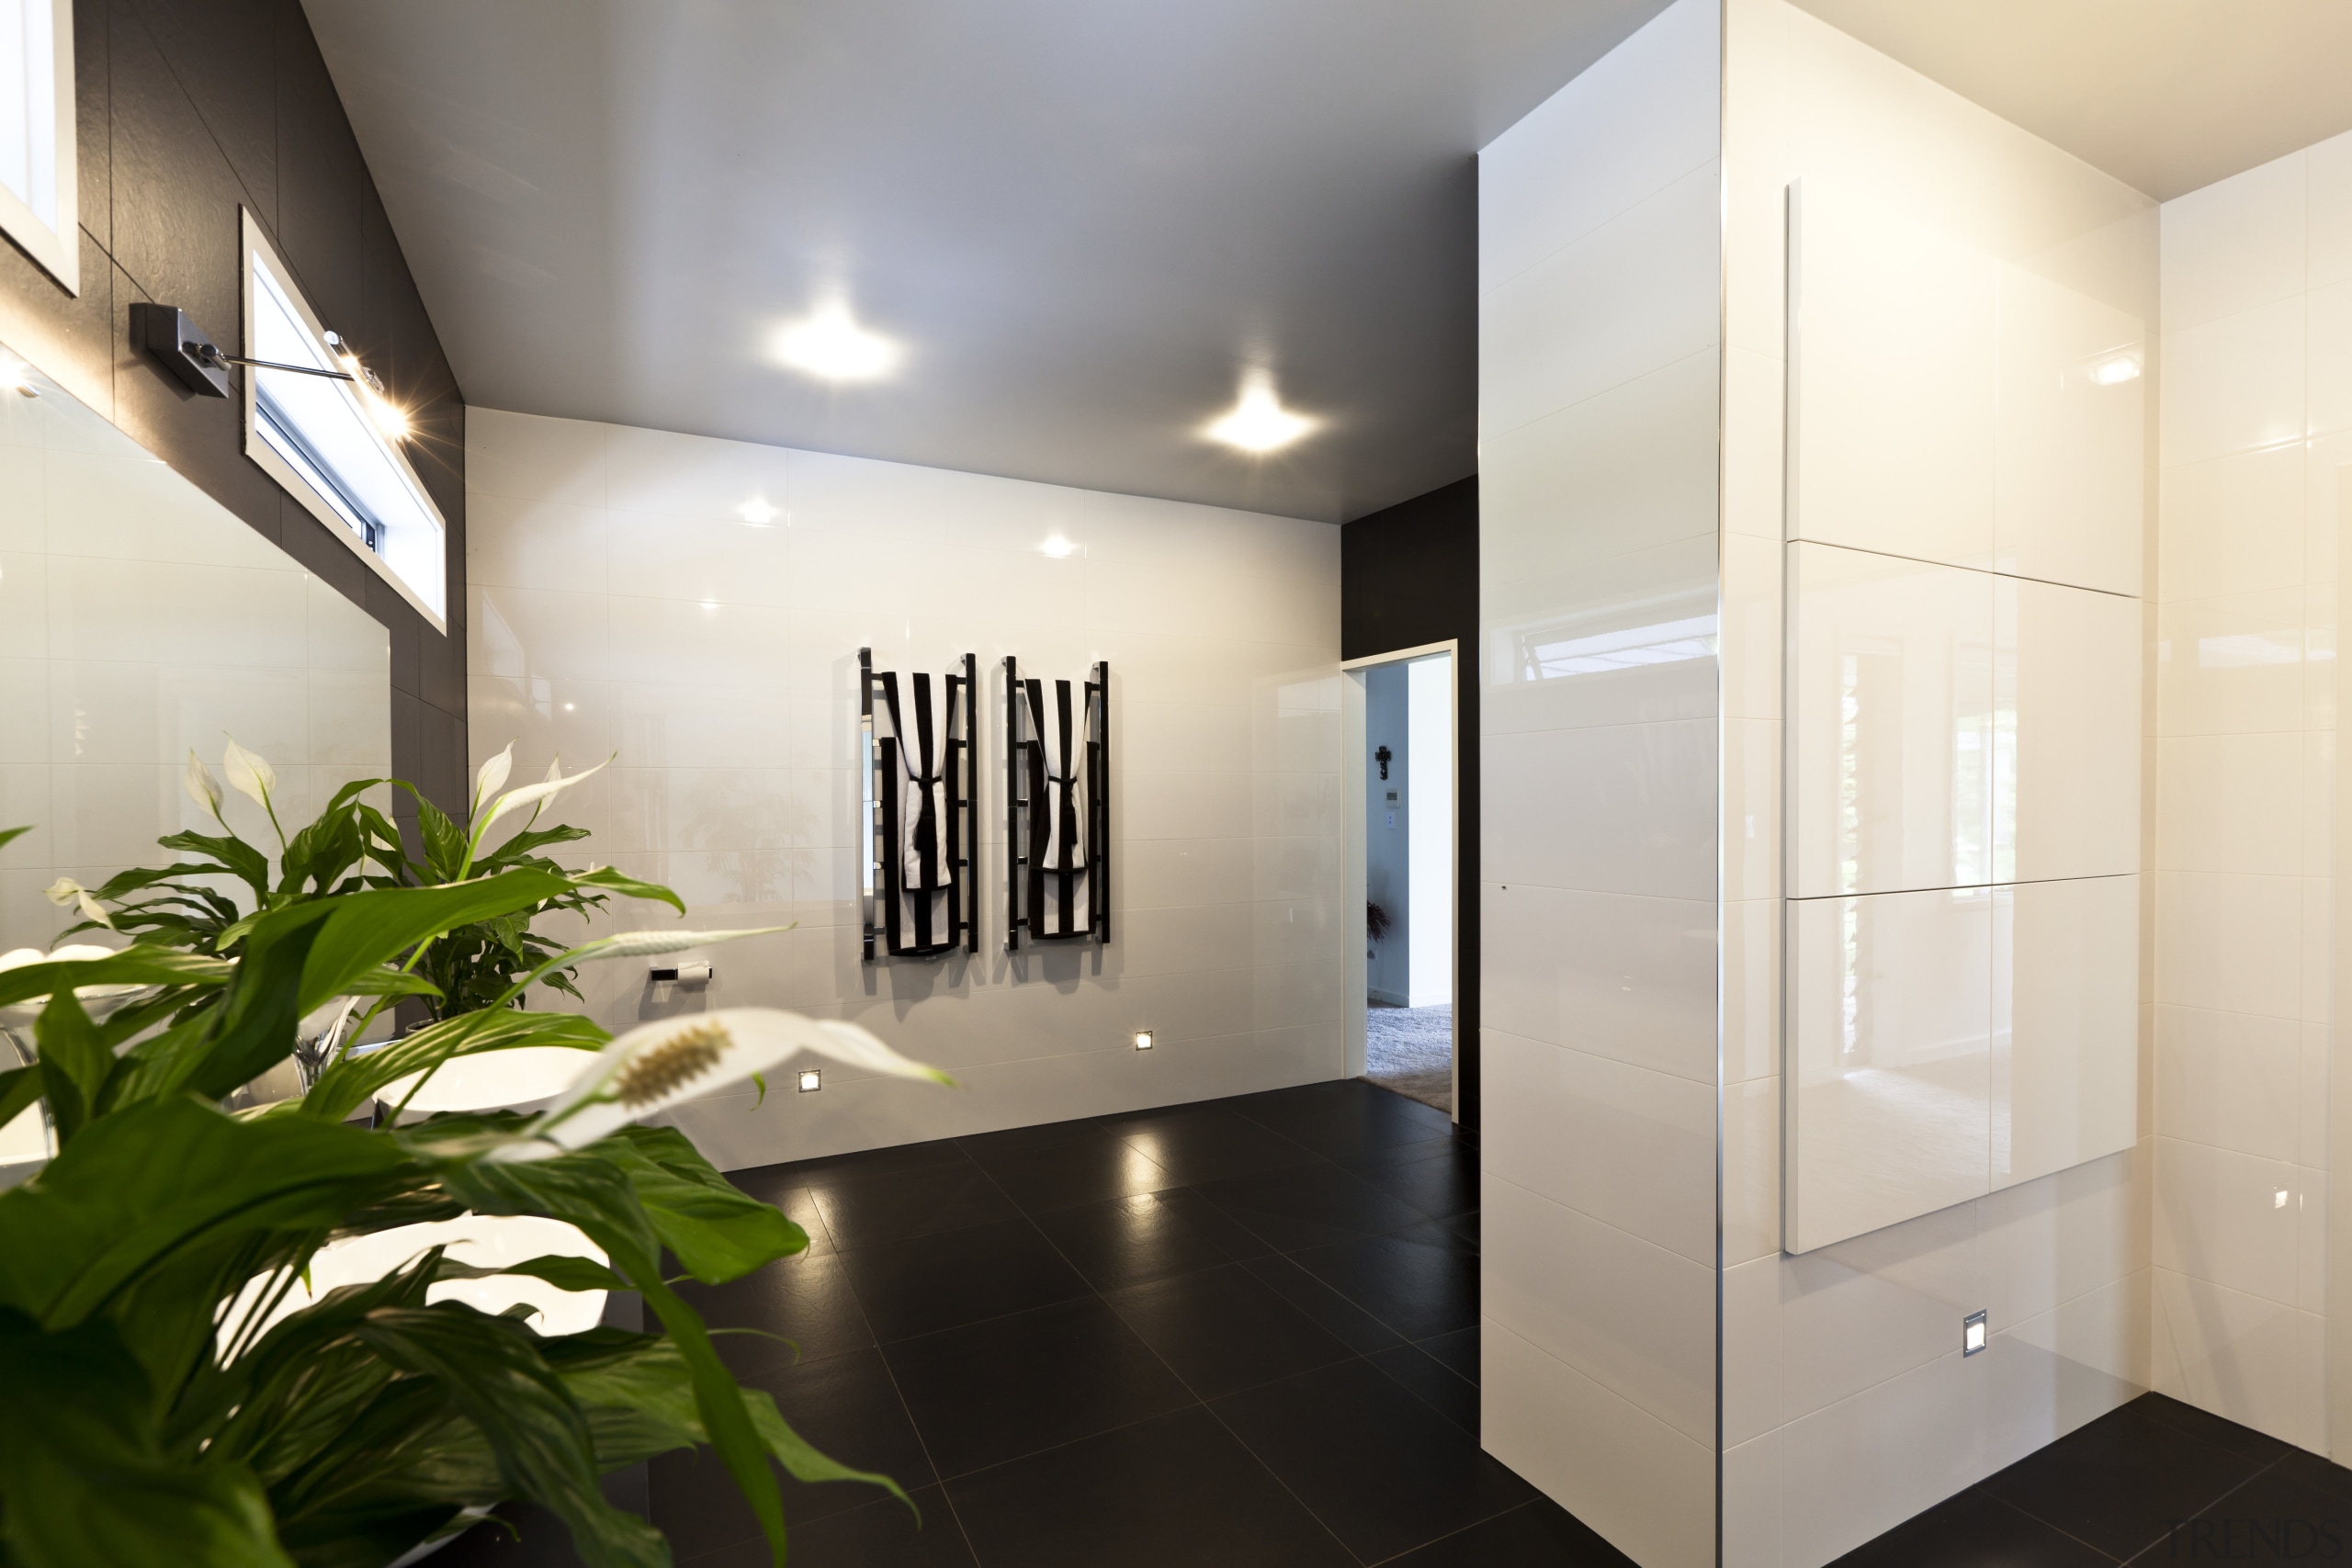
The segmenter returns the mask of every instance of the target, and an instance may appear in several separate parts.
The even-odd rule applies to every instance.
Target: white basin
[[[565,1047],[520,1047],[457,1057],[442,1065],[412,1100],[407,1098],[422,1075],[408,1075],[379,1090],[375,1098],[387,1108],[400,1106],[405,1099],[410,1117],[444,1111],[537,1111],[560,1095],[596,1057],[596,1052]]]
[[[314,1255],[307,1288],[299,1280],[266,1322],[263,1329],[340,1286],[375,1280],[402,1267],[432,1246],[445,1245],[449,1258],[479,1267],[512,1264],[548,1255],[581,1256],[602,1265],[607,1258],[579,1229],[567,1224],[537,1216],[486,1216],[469,1214],[454,1220],[408,1225],[331,1244]],[[571,1292],[527,1276],[499,1276],[482,1280],[442,1281],[429,1288],[427,1302],[456,1300],[493,1314],[519,1303],[537,1310],[530,1325],[545,1337],[585,1331],[601,1321],[607,1292]],[[225,1322],[239,1323],[273,1278],[266,1275],[249,1283]]]

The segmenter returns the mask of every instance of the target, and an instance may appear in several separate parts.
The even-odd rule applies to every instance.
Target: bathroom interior
[[[632,1274],[606,1236],[461,1190],[412,1232],[345,1217],[199,1309],[220,1367],[282,1322],[455,1247],[429,1309],[540,1345],[686,1342],[834,1461],[739,1463],[699,1384],[684,1438],[586,1455],[571,1513],[521,1468],[339,1538],[260,1459],[230,1563],[779,1563],[835,1564],[1756,1568],[2326,1559],[2351,1535],[2352,1090],[2333,982],[2352,953],[2335,673],[2352,466],[2352,15],[2328,5],[1707,0],[1164,11],[1030,0],[983,17],[922,0],[859,8],[263,0],[12,0],[0,17],[0,1243],[27,1258],[113,1221],[65,1204],[118,1090],[174,1020],[66,1044],[186,983],[239,997],[242,918],[343,888],[257,893],[213,861],[226,841],[288,857],[314,817],[383,823],[386,883],[542,875],[464,840],[508,805],[573,893],[526,907],[575,988],[517,987],[527,1049],[482,1044],[334,1104],[334,1134],[413,1148],[433,1112],[545,1131],[575,1111],[588,1061],[769,1027],[797,1043],[636,1110],[790,1238],[733,1273]],[[419,934],[321,1026],[308,993],[266,1068],[180,1098],[264,1133],[459,1014]],[[169,1561],[138,1485],[90,1495],[121,1536],[43,1534],[67,1472],[0,1409],[0,1562]],[[0,1372],[76,1325],[0,1258]],[[173,976],[116,985],[112,956],[195,945]],[[98,980],[10,989],[7,970],[75,962]],[[183,916],[126,875],[179,863]],[[201,1444],[138,1460],[217,1477]]]

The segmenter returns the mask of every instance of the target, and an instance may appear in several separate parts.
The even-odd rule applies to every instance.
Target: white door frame
[[[1367,767],[1363,671],[1377,666],[1408,662],[1440,654],[1451,656],[1453,679],[1447,685],[1452,776],[1448,831],[1453,872],[1448,890],[1455,1021],[1460,1020],[1460,994],[1464,983],[1459,962],[1459,892],[1461,884],[1459,684],[1461,678],[1459,638],[1451,638],[1341,661],[1342,769],[1341,779],[1349,847],[1346,858],[1346,897],[1341,927],[1348,939],[1343,974],[1343,1077],[1361,1077],[1366,1069],[1366,858],[1368,822],[1366,812]],[[1460,1039],[1450,1030],[1453,1117],[1459,1122]]]

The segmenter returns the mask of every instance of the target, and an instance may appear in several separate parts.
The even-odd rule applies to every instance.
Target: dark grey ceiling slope
[[[1460,478],[1475,468],[1475,151],[1656,13],[1657,0],[306,0],[306,6],[469,403],[766,442],[1341,521]],[[906,344],[905,367],[888,383],[831,389],[775,365],[766,349],[775,329],[831,288],[844,291],[861,322]],[[1286,453],[1253,461],[1200,438],[1251,365],[1272,371],[1284,403],[1329,423]]]

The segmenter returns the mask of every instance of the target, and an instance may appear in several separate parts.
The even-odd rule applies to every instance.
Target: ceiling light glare
[[[761,499],[754,499],[739,508],[739,514],[744,522],[753,526],[764,527],[770,525],[781,513],[779,509]]]
[[[1075,545],[1065,537],[1056,536],[1046,540],[1040,547],[1041,552],[1054,558],[1065,558],[1073,554],[1076,548]]]
[[[2102,362],[2094,367],[2091,373],[2093,381],[2101,387],[2116,386],[2136,378],[2142,374],[2142,367],[2136,360],[2128,356],[2118,356]]]
[[[904,355],[900,344],[858,326],[844,305],[825,305],[804,320],[787,326],[776,335],[775,354],[786,365],[824,379],[838,381],[874,380],[895,371]]]
[[[1245,380],[1236,407],[1205,427],[1204,433],[1209,438],[1254,454],[1264,454],[1285,446],[1314,429],[1319,422],[1282,408],[1270,378],[1260,373]]]
[[[13,358],[0,355],[0,389],[16,391],[27,397],[38,396],[38,389],[32,378],[29,367]]]

